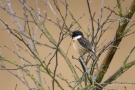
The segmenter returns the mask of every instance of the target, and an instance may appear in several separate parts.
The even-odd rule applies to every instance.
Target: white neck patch
[[[76,40],[81,38],[83,36],[80,35],[75,37],[74,36],[73,40]]]

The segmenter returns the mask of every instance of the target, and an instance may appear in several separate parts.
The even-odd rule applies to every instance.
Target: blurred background
[[[111,63],[107,72],[104,77],[103,81],[105,80],[115,72],[122,64],[128,53],[135,44],[135,39],[134,41],[135,35],[133,34],[124,38],[119,46],[119,48],[116,53]],[[79,19],[82,15],[83,17],[79,22],[82,27],[83,27],[86,31],[89,23],[89,14],[86,1],[84,0],[67,0],[68,6],[69,9],[76,19]],[[0,40],[1,54],[11,60],[12,60],[21,65],[19,58],[10,50],[17,51],[13,41],[10,36],[6,30],[0,30]],[[17,83],[17,88],[16,90],[28,90],[26,86],[18,79],[6,70],[0,70],[0,90],[15,90],[15,87]],[[57,74],[61,73],[63,77],[67,79],[69,82],[73,82],[73,77],[69,68],[62,56],[60,54],[58,57],[58,67]],[[135,66],[134,66],[128,70],[115,81],[117,82],[135,82]],[[44,12],[48,13],[47,14],[47,17],[51,19],[52,20],[56,21],[56,18],[52,11],[49,7],[44,1],[45,0],[38,0],[39,10],[40,8],[40,12],[44,17]],[[116,21],[112,26],[113,28],[107,31],[101,39],[99,46],[105,39],[105,44],[114,38],[114,36],[118,27],[118,21]],[[57,42],[59,38],[59,33],[60,31],[58,27],[51,22],[47,21],[45,23],[46,27],[55,39]],[[16,14],[17,16],[24,17],[23,12],[23,7],[19,0],[10,0],[11,4],[11,6]],[[10,17],[5,11],[0,8],[0,19],[1,19],[8,24],[10,28],[18,30],[19,29],[15,26]],[[91,5],[92,13],[96,12],[94,19],[97,20],[99,16],[100,12],[100,8],[102,3],[102,0],[91,0]],[[134,90],[135,86],[135,85],[127,84],[112,84],[107,86],[107,88],[113,88],[117,90]],[[51,49],[46,47],[41,46],[37,46],[38,51],[41,58],[44,59],[47,55],[50,52],[54,53],[54,50]],[[74,51],[72,46],[71,46],[68,53],[68,56],[75,67],[76,64],[79,68],[80,67],[80,63],[76,60],[71,58],[73,56],[77,58],[79,55]],[[71,42],[71,37],[68,36],[60,45],[60,46],[64,52],[67,52],[69,46]],[[47,75],[42,73],[41,75],[43,78],[42,77],[42,82],[44,85],[44,87],[47,87],[47,85],[51,87],[52,81]],[[41,32],[40,29],[37,33],[36,39],[37,41],[51,45],[50,43],[45,36],[41,36]],[[125,0],[122,4],[123,14],[125,14],[127,9],[130,5],[132,1],[133,0]],[[116,5],[116,0],[105,0],[105,4],[104,5],[111,8],[112,10]],[[21,50],[21,55],[26,58],[35,65],[35,60],[26,53],[25,51]],[[37,8],[36,0],[26,0],[27,5],[30,6],[36,10]],[[106,19],[110,12],[110,11],[106,9],[105,8],[103,12],[102,23]],[[33,81],[23,73],[26,77],[25,79],[26,79],[31,87],[36,88],[36,87]],[[29,67],[30,72],[37,78],[36,69],[32,67]],[[70,25],[73,21],[70,15],[69,14],[66,21],[67,25]],[[49,0],[56,13],[59,18],[60,16],[54,5],[54,4],[53,0]],[[24,48],[27,49],[24,45],[24,44],[14,37],[13,37],[19,45],[20,45]],[[65,8],[60,2],[59,5],[62,12],[62,14],[65,14]],[[98,62],[99,66],[106,54],[106,51],[100,58]],[[49,67],[53,70],[55,65],[55,60],[52,60],[52,61]],[[3,63],[8,67],[6,68],[14,68],[16,67],[6,62]],[[135,59],[135,51],[131,56],[128,61],[129,62]],[[64,83],[61,83],[63,87],[67,90],[69,89],[68,85]],[[21,25],[24,25],[24,21],[20,19],[18,19]],[[112,14],[111,18],[113,19],[117,17],[119,17],[114,14]],[[35,24],[31,24],[30,30],[31,29],[35,28]],[[71,29],[72,31],[77,29],[77,25],[76,25],[72,28]],[[0,2],[5,2],[5,3],[9,0],[0,0]],[[52,54],[45,60],[49,60],[52,56]],[[20,74],[16,71],[11,71],[18,75]],[[58,86],[56,84],[56,89],[54,90],[59,90]],[[2,24],[0,24],[0,28],[4,28]],[[77,71],[79,75],[79,72],[81,77],[81,71],[80,73],[78,69]],[[9,47],[11,50],[7,49],[5,46]],[[135,18],[135,14],[132,19],[133,21]],[[29,20],[30,19],[32,17],[28,16]],[[105,27],[109,26],[107,25],[107,23]],[[45,80],[47,84],[46,86],[45,82]],[[125,85],[126,87],[128,89],[125,89]],[[134,27],[131,29],[134,30]],[[117,12],[117,8],[115,11]],[[62,80],[59,81],[63,82]],[[96,29],[96,24],[95,27]]]

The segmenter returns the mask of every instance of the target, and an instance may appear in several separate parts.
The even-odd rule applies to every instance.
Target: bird
[[[95,60],[96,59],[96,55],[92,46],[92,45],[89,40],[86,39],[81,31],[77,30],[73,31],[71,35],[73,36],[71,36],[72,38],[72,43],[74,50],[80,54],[80,56],[82,56],[87,53],[89,53],[90,54],[92,59]]]

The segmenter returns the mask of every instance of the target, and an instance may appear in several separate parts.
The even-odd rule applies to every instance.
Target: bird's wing
[[[90,42],[85,38],[82,38],[78,39],[79,44],[83,46],[85,48],[90,51],[92,50],[92,46]]]
[[[92,44],[85,38],[81,38],[79,39],[78,40],[80,45],[81,45],[89,51],[90,51],[90,52],[93,57],[92,57],[94,61],[96,59],[96,55],[93,50],[92,48]]]

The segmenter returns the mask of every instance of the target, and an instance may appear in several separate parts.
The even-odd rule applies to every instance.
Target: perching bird
[[[97,59],[96,58],[96,53],[95,55],[94,51],[92,47],[92,44],[86,39],[81,31],[77,30],[75,31],[73,31],[72,34],[72,42],[74,50],[80,54],[80,55],[84,55],[86,53],[90,53],[90,55],[91,55],[93,60]]]

